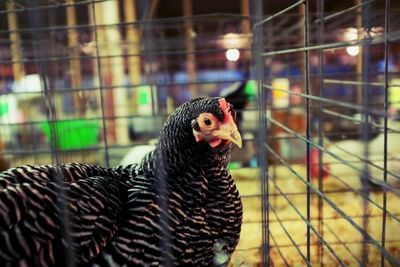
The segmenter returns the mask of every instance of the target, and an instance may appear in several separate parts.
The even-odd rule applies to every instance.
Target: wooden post
[[[196,74],[196,67],[195,56],[194,51],[195,53],[195,48],[192,36],[193,34],[193,27],[191,18],[185,19],[185,25],[186,47],[186,52],[187,70],[189,79],[189,83],[193,83],[197,81]],[[182,0],[183,6],[183,12],[185,17],[192,17],[192,0]],[[189,88],[191,92],[192,98],[197,97],[196,84],[189,84]]]
[[[242,57],[248,59],[251,57],[250,44],[251,46],[250,37],[250,31],[251,33],[250,24],[250,5],[249,0],[241,0],[241,6],[242,16],[249,17],[246,19],[247,18],[242,18],[241,24],[243,37],[241,38],[248,37],[249,42],[247,42],[245,47],[243,48],[249,49],[242,53]]]
[[[93,60],[92,67],[93,65],[92,74],[92,82],[95,87],[99,87],[100,85],[100,80],[98,66],[96,60]],[[98,57],[96,47],[97,45],[93,28],[92,27],[91,38],[91,42],[87,44],[89,50],[88,53],[92,56]],[[95,24],[94,16],[92,6],[93,8],[94,3],[88,5],[88,18],[89,24]],[[97,103],[100,103],[101,101],[100,95],[97,90],[89,93],[93,95],[94,95]],[[100,30],[98,28],[97,31],[97,39],[99,39]],[[91,110],[87,108],[86,112],[91,112]]]
[[[127,37],[126,37],[128,48],[128,52],[129,56],[128,59],[129,77],[131,85],[134,86],[141,84],[141,60],[139,55],[140,53],[140,36],[137,25],[133,24],[128,26],[127,27]],[[132,23],[137,21],[137,17],[136,0],[124,0],[124,7],[125,23]],[[137,113],[137,91],[133,87],[131,101],[132,105],[130,105],[134,113]]]
[[[7,12],[8,28],[10,32],[9,36],[10,40],[11,58],[13,62],[12,67],[13,72],[14,82],[19,82],[23,78],[25,74],[24,65],[22,61],[23,57],[22,58],[22,53],[20,37],[18,30],[18,21],[16,12],[11,11],[15,10],[15,6],[14,2],[7,1],[6,6]],[[23,105],[20,107],[24,116],[29,116],[29,109],[27,105]],[[21,128],[23,132],[26,132],[28,129],[27,125],[23,124]],[[0,158],[0,162],[4,159]],[[6,166],[6,164],[3,165]]]
[[[159,0],[152,0],[150,15],[150,17],[151,19],[154,15],[159,3]]]
[[[241,0],[241,4],[242,16],[250,17],[250,5],[249,0]],[[245,34],[249,34],[250,32],[250,23],[249,19],[243,19],[241,23],[242,28],[242,32]]]
[[[13,64],[13,75],[15,81],[19,81],[24,75],[24,66],[22,62],[22,58],[21,47],[20,37],[18,31],[18,22],[16,13],[11,10],[15,10],[15,6],[14,2],[8,2],[8,0],[6,4],[8,13],[7,12],[8,26],[10,33],[11,49],[11,53]]]
[[[123,85],[125,81],[123,54],[121,43],[121,35],[119,29],[116,25],[120,23],[118,1],[109,1],[105,2],[99,2],[95,4],[95,10],[97,19],[96,24],[106,25],[98,29],[99,37],[98,49],[100,57],[108,56],[112,56],[101,61],[101,76],[103,83],[106,81],[108,85],[112,87],[112,90],[105,90],[104,93],[106,105],[107,115],[114,116],[118,119],[114,121],[113,131],[115,130],[117,144],[125,144],[129,143],[128,128],[128,121],[122,117],[129,114],[126,89]],[[113,88],[113,86],[118,86],[118,88]]]
[[[80,56],[79,41],[79,37],[77,32],[75,28],[76,24],[76,11],[74,6],[71,5],[66,7],[67,17],[67,24],[69,28],[68,32],[69,48],[69,54],[72,59],[70,61],[70,78],[73,95],[73,99],[75,108],[77,115],[83,115],[85,111],[84,109],[84,105],[81,98],[78,90],[81,90],[81,65],[79,57]],[[68,0],[68,3],[73,3],[75,0]]]

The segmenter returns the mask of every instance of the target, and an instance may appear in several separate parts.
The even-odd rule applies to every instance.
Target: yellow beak
[[[242,148],[242,139],[240,134],[235,123],[231,123],[227,124],[223,124],[219,130],[213,131],[212,135],[219,138],[223,140],[227,140],[235,144],[240,148]]]

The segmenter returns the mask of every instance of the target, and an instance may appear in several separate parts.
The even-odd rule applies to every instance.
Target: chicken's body
[[[344,181],[353,188],[358,189],[362,187],[361,175],[365,167],[365,161],[364,161],[366,145],[364,141],[360,140],[344,140],[333,144],[327,149],[330,153],[323,153],[323,159],[324,167],[330,175],[337,179],[338,178]],[[400,144],[399,140],[400,122],[388,119],[388,128],[395,130],[387,133],[387,182],[390,186],[398,185],[400,181],[398,177],[400,173],[400,156],[399,158]],[[368,142],[368,159],[372,164],[367,164],[370,175],[370,182],[380,185],[384,179],[384,142],[385,136],[383,132]]]
[[[218,99],[207,99],[188,104],[174,113],[166,123],[157,148],[146,156],[141,163],[123,168],[106,168],[77,164],[70,164],[55,166],[26,166],[12,169],[0,175],[0,232],[2,236],[0,240],[0,265],[33,266],[61,266],[65,264],[64,249],[61,239],[59,205],[57,205],[58,188],[56,176],[64,178],[71,234],[75,263],[79,266],[159,266],[169,262],[173,265],[198,266],[226,265],[239,239],[242,214],[242,207],[239,195],[233,180],[227,170],[228,156],[231,146],[223,143],[215,147],[209,145],[208,141],[199,141],[200,137],[193,138],[191,123],[201,112],[211,112],[201,105],[215,104]],[[194,114],[188,105],[200,105]]]

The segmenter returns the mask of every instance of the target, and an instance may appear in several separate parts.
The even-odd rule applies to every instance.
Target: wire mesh
[[[79,155],[83,150],[86,155],[78,160],[114,166],[120,159],[112,154],[132,146],[126,136],[122,137],[117,135],[128,135],[128,130],[120,133],[119,129],[147,119],[152,121],[153,125],[138,126],[133,138],[134,144],[146,144],[149,138],[156,138],[162,122],[174,108],[190,98],[191,93],[186,87],[194,85],[198,95],[207,95],[214,94],[230,83],[244,80],[249,71],[250,65],[249,60],[238,61],[238,69],[225,71],[226,63],[208,59],[212,57],[223,58],[226,51],[223,43],[239,40],[238,49],[246,51],[248,37],[241,34],[240,25],[241,21],[249,19],[241,16],[225,14],[193,17],[193,30],[197,35],[195,39],[196,50],[190,53],[195,54],[199,79],[189,80],[186,71],[185,23],[189,18],[177,18],[130,22],[105,22],[95,7],[110,2],[118,3],[118,1],[80,1],[56,3],[38,0],[35,4],[27,4],[23,1],[8,1],[14,6],[7,8],[4,3],[1,10],[5,14],[15,16],[20,20],[22,16],[37,11],[43,26],[35,27],[22,19],[23,24],[14,29],[9,28],[1,29],[3,55],[0,63],[8,70],[15,65],[23,66],[24,70],[19,72],[28,74],[20,83],[21,90],[13,89],[13,76],[4,72],[4,80],[7,84],[2,93],[2,97],[25,99],[28,104],[34,104],[31,110],[23,111],[21,115],[26,117],[11,124],[6,116],[2,123],[4,129],[3,138],[10,148],[3,151],[4,155],[15,158],[16,162],[11,165],[18,165],[18,159],[25,163],[44,163],[50,160],[28,159],[23,158],[39,156],[43,159],[54,154],[48,141],[42,139],[44,124],[48,121],[41,107],[46,106],[46,98],[42,97],[43,89],[35,83],[36,89],[26,89],[29,82],[39,82],[40,78],[28,75],[37,73],[36,69],[40,64],[49,66],[46,80],[50,85],[52,95],[55,99],[56,119],[66,131],[51,135],[63,139],[71,127],[76,127],[87,122],[87,131],[97,135],[76,145],[68,143],[56,154],[65,157]],[[66,17],[67,7],[74,7],[83,19],[73,25],[67,25]],[[22,128],[29,129],[29,136],[37,135],[39,142],[22,142],[14,137],[20,134]],[[139,78],[132,79],[130,60],[137,60],[141,65]],[[126,38],[130,29],[143,34],[143,38],[134,43]],[[44,55],[33,55],[33,45],[39,42],[39,46],[47,48]],[[126,94],[129,101],[118,101],[118,109],[111,98]],[[119,41],[110,44],[107,38],[112,38],[111,34],[119,35]],[[70,36],[73,32],[80,38],[72,45]],[[8,36],[18,35],[18,41],[11,41]],[[19,50],[13,53],[11,46],[16,43]],[[80,62],[79,70],[74,69],[75,60]],[[116,64],[121,64],[119,72],[115,75]],[[149,38],[153,38],[156,45],[149,45]],[[224,33],[231,33],[232,37],[224,38]],[[42,33],[42,40],[37,38],[38,33]],[[27,117],[33,112],[36,118]],[[147,103],[137,104],[138,100]]]
[[[125,2],[113,0],[39,1],[8,1],[0,4],[0,92],[0,139],[5,145],[2,154],[10,165],[56,163],[71,161],[109,166],[117,165],[132,147],[148,144],[150,139],[157,138],[163,121],[179,105],[192,97],[219,95],[224,88],[235,82],[255,82],[257,90],[249,95],[240,127],[247,145],[251,147],[249,159],[244,159],[244,152],[232,157],[241,167],[230,166],[242,195],[244,211],[241,241],[231,261],[232,266],[295,266],[400,265],[400,212],[398,208],[400,169],[399,75],[400,59],[400,9],[390,0],[381,1],[375,0],[348,2],[335,9],[330,1],[283,1],[271,11],[267,1],[251,0],[251,17],[228,14],[211,14],[175,18],[130,20],[121,10]],[[227,48],[239,50],[239,61],[226,61]],[[113,20],[104,15],[106,8],[120,19]],[[251,33],[246,30],[246,23],[251,24]],[[63,229],[68,234],[68,222]],[[169,259],[165,259],[165,265],[170,265]]]
[[[296,1],[255,24],[266,32],[271,31],[271,39],[255,56],[264,57],[269,69],[263,88],[268,91],[268,98],[263,100],[269,111],[264,117],[270,126],[268,137],[264,143],[268,150],[269,180],[275,194],[269,196],[270,212],[281,222],[279,217],[292,215],[302,227],[293,224],[274,226],[270,220],[270,236],[286,235],[291,241],[284,246],[294,247],[290,256],[282,249],[270,256],[273,265],[359,265],[363,266],[389,263],[394,266],[399,265],[398,242],[398,220],[394,206],[388,207],[388,193],[395,202],[398,196],[398,168],[394,167],[398,159],[390,158],[396,149],[393,137],[398,138],[398,115],[395,101],[387,98],[398,89],[389,83],[397,83],[396,63],[398,42],[395,36],[398,28],[392,17],[398,10],[390,9],[390,2],[360,1],[353,4],[349,3],[347,8],[333,12],[325,11],[325,1]],[[294,176],[305,185],[303,199],[299,194],[295,202],[288,193],[292,193],[287,184]],[[293,9],[292,27],[271,29],[274,24],[281,24]],[[295,142],[303,147],[301,157],[294,157],[286,150],[295,151]],[[389,250],[387,246],[389,216],[394,228],[390,228],[392,244]],[[327,192],[333,188],[343,188],[345,192],[338,197]],[[330,224],[329,209],[333,209],[338,221],[335,225]],[[346,32],[355,31],[353,38],[347,39]],[[350,58],[351,62],[342,62],[345,57]],[[303,233],[297,238],[295,229]],[[342,226],[340,220],[346,221],[348,225]],[[383,214],[379,221],[374,215]],[[394,131],[390,135],[390,122]],[[274,64],[281,69],[274,71]],[[294,67],[299,70],[293,75]],[[340,124],[348,124],[343,129]],[[299,127],[298,119],[303,121]],[[336,66],[343,69],[333,70]],[[351,55],[353,49],[358,51]],[[393,111],[389,115],[388,108]],[[392,181],[387,179],[390,174]]]

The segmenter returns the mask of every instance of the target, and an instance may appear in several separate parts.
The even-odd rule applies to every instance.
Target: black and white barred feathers
[[[226,168],[232,143],[238,143],[238,134],[231,128],[229,134],[236,138],[223,138],[220,134],[225,124],[232,124],[235,114],[230,105],[220,98],[195,99],[184,104],[173,113],[165,124],[155,151],[146,155],[141,164],[125,167],[106,168],[75,163],[59,165],[25,166],[10,169],[0,174],[0,266],[65,266],[67,249],[72,250],[74,266],[226,266],[239,240],[242,216],[242,206],[239,194],[231,176]],[[71,242],[63,236],[59,198],[61,189],[65,194],[66,208]],[[57,177],[62,177],[64,184],[57,183]]]

